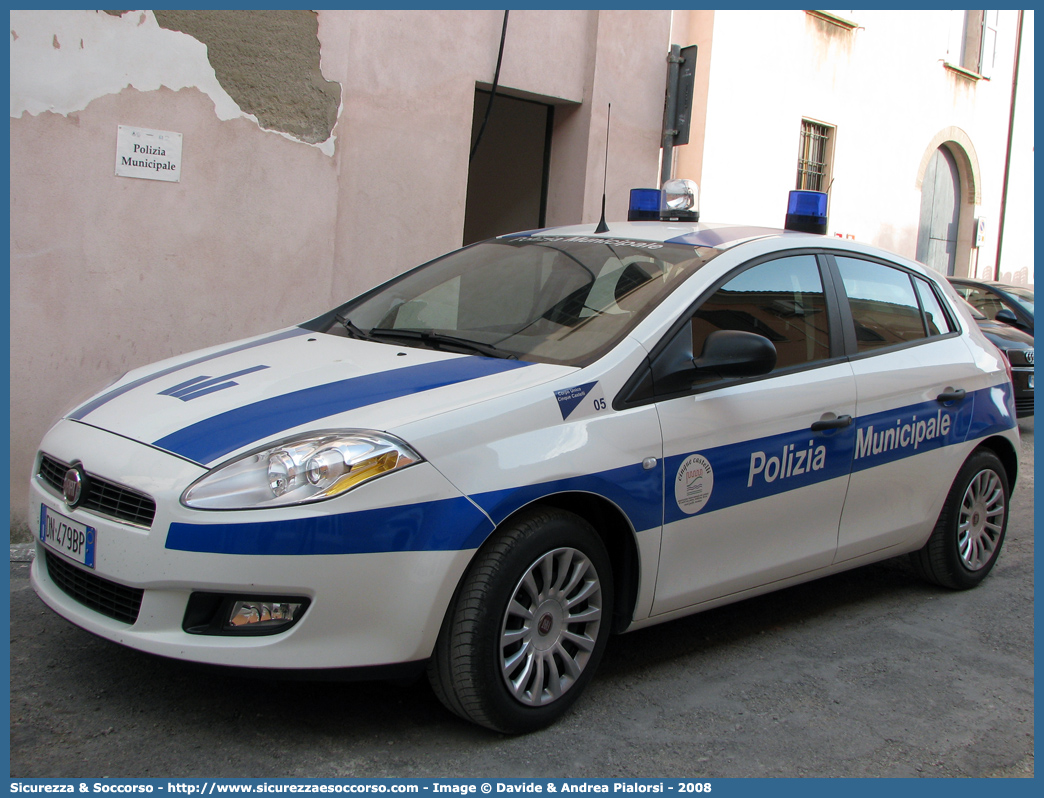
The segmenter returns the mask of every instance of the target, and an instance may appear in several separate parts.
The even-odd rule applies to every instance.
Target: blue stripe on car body
[[[494,530],[491,522],[465,497],[331,515],[291,519],[282,521],[199,525],[176,522],[170,525],[165,547],[171,550],[239,555],[321,555],[416,551],[454,551],[477,547]]]
[[[153,442],[154,446],[198,463],[206,464],[245,446],[297,426],[362,407],[531,365],[527,362],[474,356],[460,356],[341,380],[262,400],[215,415],[169,434]]]
[[[713,248],[752,238],[779,235],[779,230],[761,227],[742,226],[701,229],[695,232],[665,240],[664,243]]]
[[[714,467],[714,488],[700,515],[847,475],[849,471],[873,467],[935,449],[985,437],[1015,427],[1010,385],[998,385],[971,394],[949,408],[932,401],[859,418],[851,427],[822,434],[801,430],[668,457],[664,463],[648,471],[638,464],[558,480],[477,494],[469,499],[464,497],[288,521],[217,524],[171,524],[166,544],[167,549],[226,554],[291,555],[463,550],[479,547],[495,526],[517,510],[547,495],[573,491],[600,495],[620,506],[638,532],[687,518],[672,496],[672,484],[680,464],[692,454],[701,453]],[[814,450],[821,445],[826,449],[822,468],[796,467],[797,452]],[[894,428],[899,419],[898,447],[887,448],[882,437],[877,455],[873,453],[873,435]],[[915,444],[917,433],[903,445],[902,427],[925,421],[924,436]],[[778,460],[774,479],[768,480],[763,470],[773,456]],[[752,475],[754,454],[766,455],[761,471]],[[937,434],[943,412],[951,418],[946,434]],[[856,458],[860,429],[864,451]],[[928,436],[928,422],[935,419],[934,435]]]

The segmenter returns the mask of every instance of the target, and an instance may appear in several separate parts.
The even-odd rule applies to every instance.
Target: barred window
[[[833,127],[808,120],[802,120],[796,186],[797,190],[827,191],[829,187],[829,170]]]

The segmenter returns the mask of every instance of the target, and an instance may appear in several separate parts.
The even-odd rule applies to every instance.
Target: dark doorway
[[[478,148],[470,165],[463,240],[465,245],[509,232],[543,227],[545,222],[553,111],[552,106],[498,94]],[[473,145],[481,127],[490,97],[490,91],[476,90],[471,141]]]
[[[945,147],[941,147],[932,155],[923,180],[916,258],[933,269],[945,275],[953,275],[956,260],[959,214],[960,178],[955,160]]]

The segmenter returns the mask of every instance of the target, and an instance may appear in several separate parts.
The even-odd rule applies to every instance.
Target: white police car
[[[32,482],[32,522],[40,532],[32,584],[50,608],[95,634],[144,651],[204,663],[279,669],[354,669],[365,677],[426,670],[440,699],[457,714],[494,729],[517,733],[547,725],[570,706],[593,675],[610,633],[631,630],[906,552],[924,577],[951,588],[973,587],[992,569],[1002,545],[1019,444],[1007,363],[979,331],[944,280],[909,261],[857,243],[814,235],[680,220],[547,229],[479,243],[412,270],[310,322],[133,371],[61,420],[43,439]],[[798,195],[791,220],[817,227],[821,196]]]

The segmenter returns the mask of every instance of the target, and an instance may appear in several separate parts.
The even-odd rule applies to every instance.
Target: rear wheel
[[[592,527],[576,515],[552,507],[530,511],[509,524],[478,554],[443,625],[428,672],[435,692],[448,708],[467,719],[497,731],[515,733],[531,731],[550,724],[568,710],[590,680],[604,651],[611,622],[613,591],[611,567],[603,543]]]
[[[925,579],[949,588],[967,589],[978,585],[992,569],[1000,552],[1005,535],[1008,513],[1009,488],[1006,472],[999,458],[990,450],[980,448],[973,452],[957,475],[932,535],[924,547],[911,555],[915,569]]]

